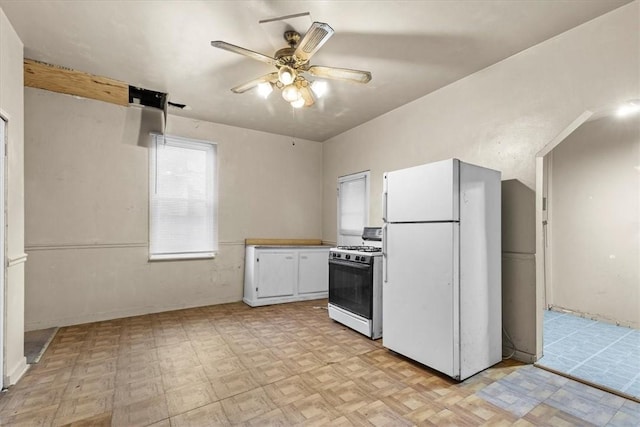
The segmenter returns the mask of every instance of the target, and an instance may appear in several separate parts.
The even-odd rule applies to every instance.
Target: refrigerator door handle
[[[387,194],[385,191],[383,194],[382,217],[382,219],[385,223],[387,220]]]
[[[387,226],[386,221],[382,228],[383,235],[382,240],[383,248],[382,246],[383,268],[383,277],[384,283],[387,283],[387,268],[388,270],[387,261]]]
[[[383,222],[387,222],[387,213],[388,191],[388,184],[387,175],[385,172],[383,175],[383,184],[382,205],[382,218]]]

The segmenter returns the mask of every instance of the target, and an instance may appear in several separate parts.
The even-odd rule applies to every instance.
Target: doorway
[[[0,214],[0,306],[0,389],[4,388],[4,376],[6,371],[5,366],[5,345],[4,341],[5,331],[5,276],[6,272],[5,249],[5,161],[6,131],[7,123],[5,118],[0,113],[0,153],[3,153],[0,157]]]
[[[538,329],[542,345],[537,348],[543,352],[536,365],[626,396],[640,400],[640,141],[640,115],[620,117],[613,108],[594,113],[588,112],[580,117],[559,137],[538,154],[537,199],[538,254],[543,254],[538,267],[538,297],[540,301]]]

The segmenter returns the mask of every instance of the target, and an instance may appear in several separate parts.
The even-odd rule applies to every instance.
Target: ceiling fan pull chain
[[[292,138],[292,146],[295,146],[295,112],[296,108],[292,106],[291,105],[292,115],[292,123],[293,127]]]

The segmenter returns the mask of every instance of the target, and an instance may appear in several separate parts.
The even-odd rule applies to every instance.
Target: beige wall
[[[26,211],[26,245],[29,256],[26,273],[26,329],[30,330],[188,307],[236,301],[242,299],[244,249],[243,240],[248,237],[300,238],[321,236],[321,198],[322,148],[319,143],[291,138],[178,117],[169,115],[167,134],[218,142],[219,163],[219,232],[220,250],[215,260],[148,262],[148,130],[160,130],[160,111],[122,107],[25,87]]]
[[[337,177],[361,170],[371,169],[371,225],[381,225],[382,172],[452,157],[503,171],[503,180],[516,180],[533,191],[535,183],[535,154],[580,114],[588,109],[640,96],[639,81],[639,5],[636,1],[520,53],[327,141],[323,145],[323,240],[336,240],[336,213],[335,187]],[[535,214],[520,210],[525,217],[520,222],[504,218],[503,237],[503,250],[508,256],[503,258],[503,295],[510,295],[511,301],[504,306],[503,323],[521,352],[519,358],[529,360],[540,354],[536,346],[536,314],[529,296],[535,293],[534,236],[530,226],[524,231],[506,225],[526,222]]]
[[[23,125],[24,121],[23,110],[23,45],[2,10],[0,8],[0,112],[7,120],[7,135],[6,184],[7,188],[6,197],[6,260],[8,264],[6,275],[4,308],[5,312],[4,337],[5,341],[3,374],[5,385],[14,384],[27,368],[24,353],[24,262],[26,258],[24,251],[24,178]]]
[[[550,153],[549,196],[550,282],[547,289],[547,304],[556,306],[636,328],[640,326],[640,116],[623,118],[610,116],[584,123]]]

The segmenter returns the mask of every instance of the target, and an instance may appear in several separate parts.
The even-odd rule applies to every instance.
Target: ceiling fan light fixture
[[[636,113],[640,112],[640,101],[628,101],[620,106],[617,110],[617,113],[616,111],[618,117],[624,117],[632,115]]]
[[[282,91],[282,97],[288,102],[293,102],[298,100],[302,98],[301,94],[297,87],[295,85],[291,84],[286,86],[285,86]]]
[[[278,71],[278,79],[284,86],[289,85],[295,81],[296,75],[295,70],[294,70],[290,67],[285,65],[285,66],[280,67]]]
[[[294,108],[300,108],[304,106],[305,105],[305,101],[301,96],[300,98],[294,101],[290,102],[291,106]]]
[[[273,91],[273,87],[271,83],[269,82],[265,82],[258,84],[257,88],[259,95],[266,99],[271,93]]]
[[[311,83],[311,88],[318,99],[319,98],[320,98],[326,94],[328,90],[328,85],[326,81],[318,80],[316,80]]]

